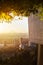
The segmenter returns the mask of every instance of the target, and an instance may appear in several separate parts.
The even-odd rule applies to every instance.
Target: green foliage
[[[41,5],[38,9],[37,17],[38,15],[40,18],[40,20],[43,20],[43,7]]]
[[[17,9],[17,13],[21,14],[19,13],[23,14],[25,11],[24,17],[26,14],[26,16],[30,15],[28,14],[32,12],[35,13],[39,12],[38,11],[39,6],[40,8],[40,3],[43,7],[43,1],[42,0],[38,1],[40,0],[0,0],[0,11],[3,11],[8,12],[12,10],[12,9],[16,11]]]

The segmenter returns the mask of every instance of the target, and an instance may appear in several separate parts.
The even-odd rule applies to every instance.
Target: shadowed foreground
[[[15,50],[13,47],[11,51],[11,48],[7,50],[4,49],[3,51],[0,51],[0,65],[37,65],[37,46],[35,47],[31,46],[29,47],[28,47],[25,49],[26,48],[22,49],[23,48],[19,49],[18,46]]]

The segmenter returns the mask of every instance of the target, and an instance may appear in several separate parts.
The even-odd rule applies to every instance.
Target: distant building
[[[19,49],[27,49],[28,47],[28,38],[21,38],[20,41],[21,39],[21,43],[19,45]]]

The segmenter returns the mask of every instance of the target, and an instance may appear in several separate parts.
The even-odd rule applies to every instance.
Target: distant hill
[[[28,34],[26,33],[7,33],[3,34],[0,34],[0,39],[9,39],[20,38],[28,38]]]

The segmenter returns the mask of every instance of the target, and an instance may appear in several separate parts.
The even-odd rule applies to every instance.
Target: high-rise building
[[[39,19],[41,18],[35,15],[31,14],[28,20],[29,32],[29,43],[39,44],[38,45],[38,63],[37,61],[38,65],[43,65],[43,61],[42,63],[43,59],[43,54],[42,56],[43,52],[42,48],[43,49],[41,46],[42,45],[43,47],[43,21]]]

